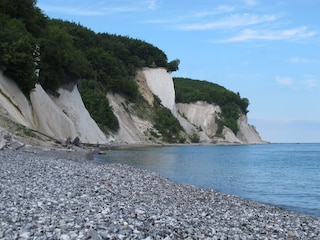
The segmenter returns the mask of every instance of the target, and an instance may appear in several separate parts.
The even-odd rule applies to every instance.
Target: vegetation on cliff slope
[[[159,103],[161,102],[159,98],[155,96],[154,106],[155,112],[154,116],[155,128],[160,132],[162,136],[162,140],[166,142],[173,143],[184,143],[186,140],[182,133],[184,130],[177,119],[173,115],[170,110],[164,107]]]
[[[34,86],[37,81],[35,71],[36,67],[35,62],[36,62],[35,47],[44,33],[44,29],[46,28],[47,19],[38,8],[35,7],[35,1],[27,0],[29,1],[22,1],[0,0],[0,7],[0,67],[5,70],[5,74],[10,77],[13,78],[24,92],[29,92]]]
[[[250,101],[246,98],[241,98],[239,93],[235,93],[217,84],[205,81],[196,80],[185,78],[174,78],[174,83],[176,95],[176,102],[183,103],[189,103],[199,101],[203,101],[215,104],[220,106],[222,113],[219,119],[217,119],[219,128],[217,134],[222,134],[223,125],[229,127],[234,133],[238,133],[238,128],[237,121],[241,113],[247,114],[248,110],[247,110]]]
[[[128,37],[105,33],[97,33],[76,23],[48,18],[36,5],[36,0],[21,0],[17,1],[0,0],[0,70],[4,70],[4,74],[14,79],[23,92],[28,96],[36,83],[40,83],[45,90],[58,95],[56,91],[60,86],[72,82],[78,85],[85,105],[93,118],[104,131],[115,131],[119,129],[119,124],[106,97],[107,92],[119,93],[132,103],[139,104],[144,100],[139,93],[136,81],[134,81],[136,70],[145,67],[165,67],[169,72],[179,70],[179,60],[168,61],[166,54],[158,48],[147,42]],[[223,113],[218,120],[220,133],[224,125],[229,127],[236,133],[238,129],[236,122],[241,111],[246,114],[249,100],[218,85],[203,81],[192,81],[188,79],[174,78],[177,102],[190,102],[201,100],[220,105]],[[164,140],[168,142],[182,142],[180,134],[182,130],[181,126],[168,110],[156,102],[151,114],[143,117],[151,119]]]
[[[85,104],[92,117],[102,129],[116,131],[119,127],[119,123],[112,110],[106,97],[106,93],[111,91],[122,95],[132,102],[136,102],[140,96],[137,85],[134,79],[137,69],[145,67],[164,67],[171,71],[178,70],[179,60],[168,62],[166,54],[158,48],[144,41],[106,33],[96,33],[87,28],[75,23],[54,19],[48,19],[36,5],[36,0],[22,0],[16,1],[0,0],[0,70],[4,69],[4,74],[14,79],[22,91],[28,96],[29,92],[34,88],[36,83],[40,83],[45,90],[55,94],[57,89],[64,84],[72,82],[79,84],[82,97]]]

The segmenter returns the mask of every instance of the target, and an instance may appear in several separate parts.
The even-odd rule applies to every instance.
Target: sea
[[[223,193],[235,195],[259,202],[273,205],[303,214],[320,217],[320,144],[264,144],[262,145],[209,145],[199,146],[187,145],[179,146],[147,147],[119,149],[107,151],[105,155],[95,155],[95,161],[106,164],[116,163],[127,164],[139,168],[155,172],[175,182],[192,185],[202,188],[215,190]]]

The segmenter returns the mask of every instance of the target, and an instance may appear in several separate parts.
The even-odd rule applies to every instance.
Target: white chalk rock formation
[[[58,97],[50,97],[56,105],[57,105],[61,112],[63,112],[72,123],[75,132],[75,136],[78,136],[82,142],[91,143],[106,143],[107,141],[105,136],[96,123],[91,117],[85,106],[83,102],[80,94],[78,90],[77,86],[68,86],[69,89],[63,87],[58,90],[58,93],[61,95]]]
[[[136,116],[132,113],[129,114],[127,110],[122,106],[126,105],[126,101],[123,97],[118,94],[108,93],[107,95],[110,105],[113,109],[113,111],[117,118],[119,123],[119,128],[118,132],[114,136],[114,141],[120,143],[126,143],[130,144],[139,143],[144,143],[148,142],[145,134],[144,133],[148,131],[148,129],[152,128],[152,124],[148,121],[140,118]]]
[[[152,94],[158,96],[164,106],[168,108],[179,121],[181,125],[185,130],[187,134],[191,135],[195,133],[199,135],[200,139],[200,142],[208,143],[215,142],[243,143],[247,144],[264,143],[257,132],[248,124],[246,115],[241,116],[238,121],[239,131],[237,137],[230,129],[225,127],[222,133],[225,138],[219,138],[215,137],[218,127],[216,119],[221,111],[219,106],[201,101],[187,104],[183,103],[175,103],[175,91],[172,76],[163,68],[145,68],[137,73],[137,80],[140,92],[151,106],[154,100]]]
[[[221,138],[216,139],[217,141],[218,142],[227,143],[242,144],[243,142],[236,137],[234,133],[230,128],[224,127],[222,133],[222,135],[225,137],[221,139]]]
[[[146,77],[143,70],[138,70],[136,75],[135,79],[137,83],[139,92],[144,98],[148,103],[151,106],[153,106],[154,100],[154,94],[150,89],[148,85]]]
[[[28,100],[18,87],[14,81],[4,76],[2,72],[0,72],[0,108],[9,118],[16,122],[25,126],[61,140],[64,140],[69,137],[73,139],[78,136],[81,142],[94,144],[98,143],[103,144],[108,142],[104,134],[99,128],[86,109],[76,86],[72,87],[69,91],[63,88],[58,89],[60,96],[56,97],[47,94],[39,84],[37,84],[30,94],[30,100]]]
[[[61,140],[64,140],[69,137],[74,138],[79,137],[81,142],[90,143],[98,143],[102,144],[110,142],[135,143],[146,143],[154,141],[150,133],[157,131],[149,120],[141,119],[130,110],[130,106],[121,95],[108,93],[107,97],[119,122],[120,127],[119,131],[108,139],[93,120],[84,105],[77,87],[72,85],[66,86],[58,90],[59,98],[46,93],[40,85],[36,85],[35,89],[31,91],[29,101],[17,86],[15,82],[5,76],[0,71],[0,110],[13,120],[18,123],[39,131]],[[219,106],[200,101],[193,103],[186,104],[182,103],[175,103],[175,91],[172,76],[163,68],[145,68],[137,72],[136,79],[139,87],[139,91],[152,107],[154,100],[154,95],[158,96],[162,104],[170,110],[178,120],[189,136],[197,134],[203,143],[219,142],[224,143],[255,144],[264,143],[254,128],[248,124],[246,115],[241,115],[238,121],[239,132],[235,135],[230,129],[225,127],[222,132],[223,137],[217,137],[216,134],[218,127],[216,120],[221,110]]]
[[[254,144],[258,144],[265,143],[261,138],[259,134],[252,126],[248,124],[248,121],[247,116],[242,114],[238,120],[239,131],[237,134],[237,138],[241,140],[244,143]]]
[[[2,71],[0,71],[0,106],[5,113],[14,121],[25,126],[32,128],[34,127],[33,122],[33,117],[32,108],[29,102],[25,96],[18,87],[14,81],[10,79],[3,75]]]
[[[67,139],[68,137],[75,138],[76,136],[76,132],[73,126],[73,122],[68,117],[52,100],[39,84],[37,84],[34,90],[30,94],[30,99],[33,110],[34,116],[34,123],[35,129],[48,135],[61,139]]]
[[[186,103],[178,103],[177,102],[176,107],[179,113],[186,118],[189,122],[205,132],[208,137],[213,137],[217,131],[218,127],[215,120],[217,116],[217,114],[221,112],[220,107],[218,106],[201,101],[198,101],[194,103],[184,104]]]
[[[164,106],[173,112],[174,110],[175,112],[175,93],[173,81],[171,74],[167,72],[168,71],[164,68],[145,68],[141,71],[145,77],[148,86],[153,93],[154,94],[159,97],[163,106]]]
[[[197,131],[200,137],[200,141],[209,143],[212,142],[226,143],[247,144],[259,144],[264,143],[257,132],[248,124],[246,115],[241,115],[238,122],[239,131],[236,136],[230,128],[224,127],[222,134],[225,137],[219,138],[215,136],[218,129],[218,126],[216,122],[216,118],[219,117],[219,113],[221,113],[221,110],[219,106],[201,101],[196,101],[198,102],[185,104],[186,103],[177,103],[176,106],[178,113],[183,117],[178,117],[179,122],[184,128],[189,135]],[[192,124],[192,126],[185,123],[185,120]],[[181,119],[183,118],[186,120]]]

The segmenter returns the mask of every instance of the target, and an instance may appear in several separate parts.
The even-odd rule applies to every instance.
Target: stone
[[[0,137],[0,150],[3,150],[6,146],[7,142],[4,138]]]
[[[72,145],[77,146],[79,147],[80,145],[80,139],[81,138],[77,137],[72,141]]]
[[[90,229],[87,234],[87,238],[85,239],[96,240],[102,240],[102,238],[96,230],[92,229]]]
[[[135,213],[139,215],[141,215],[145,213],[145,211],[139,209],[135,209]]]
[[[68,235],[64,234],[62,235],[61,235],[60,239],[63,240],[69,240],[70,238]]]
[[[274,206],[266,205],[234,196],[197,188],[192,186],[175,183],[157,174],[120,164],[99,164],[85,158],[87,153],[58,151],[46,151],[38,150],[37,154],[9,150],[0,152],[0,200],[0,239],[7,239],[66,239],[90,239],[94,240],[107,239],[284,239],[320,239],[320,218],[289,212]],[[106,187],[114,190],[118,194],[111,194]],[[100,184],[102,178],[104,183]]]
[[[28,232],[24,232],[20,234],[19,235],[18,240],[25,240],[29,239],[29,237],[30,233]]]

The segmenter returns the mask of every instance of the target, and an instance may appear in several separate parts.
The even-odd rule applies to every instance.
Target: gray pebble
[[[7,150],[0,153],[0,238],[5,240],[18,239],[91,239],[95,240],[106,239],[239,239],[320,239],[320,218],[302,215],[272,206],[209,190],[204,190],[191,186],[174,183],[154,173],[119,164],[105,165],[98,164],[85,158],[85,153],[68,153],[60,151],[36,151],[24,152]]]

